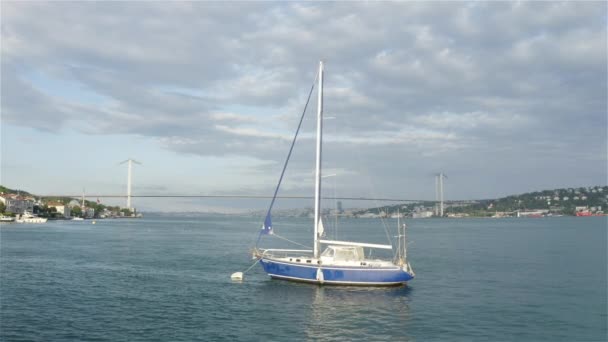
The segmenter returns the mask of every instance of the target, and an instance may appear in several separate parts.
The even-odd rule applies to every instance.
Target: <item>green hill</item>
[[[471,201],[444,201],[444,215],[453,214],[465,214],[469,216],[491,216],[498,212],[510,212],[532,210],[547,210],[555,214],[574,215],[577,208],[586,207],[594,211],[608,211],[608,186],[589,186],[591,187],[568,188],[538,191],[494,199],[486,199]],[[437,202],[431,201],[421,202],[380,207],[368,209],[355,213],[359,215],[368,213],[392,215],[399,211],[407,215],[417,210],[432,210]]]
[[[69,204],[73,200],[81,201],[79,198],[61,197],[41,197],[22,190],[16,190],[0,185],[0,193],[11,194],[19,194],[23,196],[30,196],[41,200],[42,204],[41,205],[35,204],[34,211],[41,216],[49,216],[51,211],[49,209],[48,204],[56,203],[60,203],[65,205]],[[132,213],[127,209],[121,208],[118,206],[107,206],[93,201],[85,200],[85,207],[95,209],[95,216],[107,209],[115,213],[122,212],[128,216]],[[80,216],[81,207],[77,206],[76,208],[73,208],[73,216]],[[0,207],[0,213],[4,211],[4,207]]]
[[[8,188],[4,186],[0,185],[0,193],[11,194],[32,195],[31,194],[25,191],[21,190],[16,190]]]

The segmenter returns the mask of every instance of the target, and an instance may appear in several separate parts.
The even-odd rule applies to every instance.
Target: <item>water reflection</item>
[[[408,287],[377,288],[353,287],[311,286],[312,300],[309,324],[305,332],[308,340],[352,340],[356,339],[373,340],[407,340],[407,327],[410,316],[409,303],[412,289]]]
[[[299,340],[303,339],[313,341],[387,340],[407,341],[412,339],[408,330],[413,320],[410,304],[415,290],[411,287],[368,287],[322,286],[256,277],[254,281],[256,285],[255,295],[247,298],[254,300],[253,306],[266,308],[266,319],[272,321],[274,326],[281,327],[281,336],[291,336]],[[264,329],[265,337],[271,338],[277,336]]]

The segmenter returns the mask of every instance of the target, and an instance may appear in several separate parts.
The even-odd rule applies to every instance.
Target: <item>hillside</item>
[[[608,186],[589,186],[591,187],[567,188],[539,191],[493,199],[487,199],[472,201],[445,201],[444,206],[444,215],[457,214],[465,214],[469,216],[491,216],[498,212],[506,213],[520,211],[545,210],[553,214],[574,215],[578,209],[587,208],[594,212],[605,211],[608,206]],[[435,201],[413,203],[373,208],[357,212],[358,215],[373,214],[379,214],[391,215],[399,211],[410,216],[413,212],[434,211]]]
[[[10,189],[4,186],[0,185],[0,193],[9,194],[19,194],[20,196],[28,198],[34,202],[34,213],[44,217],[54,217],[53,213],[57,211],[53,211],[52,207],[61,204],[66,205],[75,200],[80,204],[81,203],[79,198],[62,197],[43,197],[21,190]],[[125,216],[129,216],[133,213],[128,209],[117,206],[107,206],[97,202],[86,200],[84,206],[89,209],[93,209],[96,216],[104,212],[111,212],[115,216],[122,212]],[[81,216],[82,209],[80,205],[74,205],[72,209],[72,216]],[[4,204],[0,203],[0,213],[3,213],[5,209]]]
[[[0,193],[11,194],[20,194],[26,196],[31,196],[31,194],[25,191],[21,190],[17,190],[8,188],[4,186],[0,185]]]

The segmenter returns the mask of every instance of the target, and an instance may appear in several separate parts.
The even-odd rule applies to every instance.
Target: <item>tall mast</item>
[[[131,210],[131,189],[132,169],[132,161],[130,158],[128,161],[128,173],[127,192],[127,209]]]
[[[398,207],[397,210],[397,225],[398,231],[397,229],[398,239],[398,259],[400,260],[402,259],[401,250],[401,236],[400,217],[400,211]]]
[[[441,173],[439,175],[439,187],[440,197],[439,216],[442,217],[443,217],[444,213],[444,202],[443,183],[444,175],[445,174]]]
[[[319,61],[318,96],[317,125],[316,156],[315,197],[314,220],[314,248],[313,250],[315,259],[319,257],[319,225],[321,217],[321,205],[320,201],[321,191],[321,179],[322,133],[322,123],[323,101],[323,62]]]

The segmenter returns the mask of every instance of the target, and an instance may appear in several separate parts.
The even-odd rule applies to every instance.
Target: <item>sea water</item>
[[[232,272],[243,271],[252,264],[250,249],[256,241],[262,219],[230,216],[202,217],[149,216],[145,219],[82,221],[57,221],[39,225],[4,224],[0,230],[0,341],[275,341],[321,340],[410,341],[605,341],[607,337],[607,219],[603,217],[570,217],[527,219],[408,219],[408,256],[417,277],[405,287],[377,288],[320,286],[269,279],[258,264],[247,273],[243,282],[231,282]],[[383,243],[396,233],[396,220],[342,219],[329,235],[352,240]],[[308,246],[312,236],[310,219],[275,219],[274,228],[278,235]],[[263,236],[261,244],[300,248],[276,237]]]

